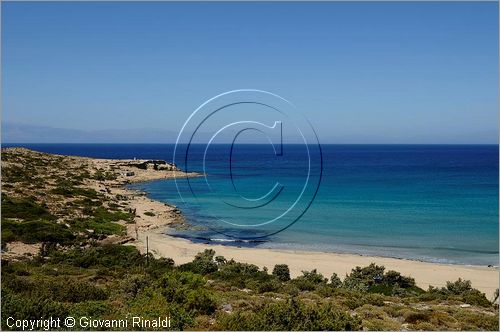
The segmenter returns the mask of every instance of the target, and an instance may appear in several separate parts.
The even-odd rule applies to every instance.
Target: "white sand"
[[[254,248],[241,248],[219,245],[196,244],[184,239],[175,238],[161,233],[161,228],[141,233],[136,244],[141,251],[145,251],[146,235],[149,239],[149,249],[155,256],[170,257],[178,264],[186,263],[192,260],[195,254],[207,248],[214,249],[218,255],[241,262],[251,263],[261,267],[266,267],[271,271],[275,264],[288,264],[292,277],[300,275],[301,271],[316,269],[326,277],[330,277],[335,272],[342,278],[356,266],[366,266],[373,262],[379,265],[385,266],[387,270],[395,270],[405,275],[415,278],[417,285],[426,290],[429,285],[438,286],[446,286],[446,281],[455,280],[459,278],[471,280],[473,286],[486,294],[488,298],[492,299],[494,291],[499,287],[499,277],[498,268],[492,268],[477,266],[473,266],[441,264],[393,258],[365,256],[350,254],[345,254]]]
[[[183,217],[175,207],[145,197],[143,193],[122,188],[122,183],[127,182],[136,182],[160,179],[166,179],[187,174],[179,171],[167,171],[141,170],[123,165],[124,161],[81,158],[93,162],[95,166],[106,169],[121,163],[117,168],[122,172],[133,171],[135,176],[121,176],[115,181],[109,181],[100,182],[97,186],[106,187],[110,195],[122,194],[129,197],[128,206],[136,211],[135,224],[127,224],[128,234],[131,238],[139,237],[132,244],[137,246],[144,253],[146,249],[145,240],[148,236],[150,250],[155,256],[171,257],[178,265],[192,260],[196,254],[207,248],[211,248],[228,259],[254,264],[260,267],[266,267],[271,271],[275,264],[287,264],[290,268],[292,276],[300,275],[301,271],[316,269],[328,278],[335,272],[342,278],[356,266],[366,266],[373,262],[385,266],[387,270],[394,270],[411,277],[415,278],[417,285],[425,289],[430,285],[438,287],[445,286],[447,281],[453,281],[459,278],[471,280],[473,286],[483,292],[491,299],[495,290],[499,287],[499,272],[497,267],[455,265],[441,264],[393,258],[364,256],[352,254],[342,254],[254,248],[241,248],[219,245],[196,244],[184,239],[168,236],[162,233],[168,225],[183,223]],[[153,212],[154,216],[145,215],[144,212]],[[199,176],[195,172],[187,176]]]
[[[447,281],[453,281],[459,278],[471,280],[473,287],[483,291],[491,299],[495,290],[499,287],[499,269],[480,266],[448,265],[392,258],[361,256],[360,255],[251,248],[240,248],[218,245],[194,244],[187,240],[176,238],[162,234],[165,228],[170,225],[183,223],[184,218],[174,206],[149,199],[143,193],[123,188],[125,183],[172,178],[176,176],[200,176],[194,173],[185,174],[174,167],[169,170],[139,169],[130,164],[144,161],[140,160],[122,160],[96,159],[80,157],[66,157],[67,161],[78,165],[111,171],[118,170],[120,174],[116,180],[99,181],[87,179],[84,186],[98,190],[111,198],[121,194],[127,199],[120,202],[136,213],[133,224],[126,224],[128,235],[107,240],[118,243],[130,242],[144,252],[146,236],[149,237],[149,248],[154,255],[173,258],[178,265],[192,260],[196,254],[207,248],[211,248],[228,259],[249,263],[272,270],[275,264],[287,264],[290,268],[292,276],[297,276],[304,270],[316,269],[328,278],[335,272],[342,278],[356,266],[366,266],[373,262],[414,278],[419,286],[425,289],[430,285],[443,287]],[[31,246],[18,243],[11,243],[7,251],[13,255],[36,254],[40,249],[39,245]],[[24,149],[16,149],[24,153],[37,153]],[[133,171],[133,175],[126,174]]]

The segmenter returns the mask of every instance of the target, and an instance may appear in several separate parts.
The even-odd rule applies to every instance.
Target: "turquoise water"
[[[295,216],[288,215],[264,226],[251,226],[280,215],[303,188],[304,174],[308,169],[302,146],[284,146],[283,157],[277,157],[269,146],[241,145],[235,147],[232,162],[232,176],[229,170],[227,146],[211,146],[206,162],[207,177],[189,179],[195,197],[191,192],[185,179],[178,183],[184,201],[179,198],[175,181],[157,181],[132,185],[147,192],[152,198],[177,205],[185,214],[189,222],[203,230],[177,231],[174,235],[201,242],[217,242],[230,245],[356,253],[415,259],[438,262],[481,265],[498,265],[498,145],[322,145],[323,163],[321,185],[312,204],[302,217],[285,230],[269,236],[264,235],[277,231],[293,222]],[[173,145],[62,145],[30,145],[29,147],[46,152],[112,158],[158,158],[172,160]],[[283,188],[277,198],[260,208],[234,208],[244,197],[250,200],[264,195],[278,182]],[[203,149],[194,146],[194,155],[188,170],[203,171]],[[312,166],[311,181],[318,179],[318,168],[316,164]],[[301,201],[297,205],[300,211],[308,205]],[[304,195],[310,197],[314,188],[309,188]]]
[[[346,252],[416,259],[439,262],[498,266],[498,146],[345,146],[325,145],[323,149],[323,177],[317,196],[310,208],[294,225],[279,233],[250,242],[235,241],[235,245],[255,245],[271,248],[288,248],[323,251]],[[302,187],[305,164],[290,151],[291,157],[285,162],[272,162],[277,158],[262,146],[241,146],[233,162],[235,187],[246,197],[255,198],[262,196],[278,181],[283,185],[282,199],[257,209],[238,209],[226,204],[235,194],[227,174],[227,163],[222,155],[225,149],[220,148],[221,157],[215,153],[209,163],[213,167],[207,170],[210,187],[218,190],[206,190],[207,186],[204,178],[189,179],[191,186],[196,193],[195,199],[188,193],[184,182],[179,184],[184,202],[178,198],[174,181],[161,181],[137,185],[153,198],[174,203],[183,210],[192,224],[206,226],[208,230],[181,232],[175,234],[195,241],[228,243],[235,238],[251,238],[279,230],[293,220],[285,218],[269,225],[254,227],[234,226],[219,219],[240,225],[253,225],[278,215],[294,198]],[[201,170],[203,166],[194,164],[193,170]]]

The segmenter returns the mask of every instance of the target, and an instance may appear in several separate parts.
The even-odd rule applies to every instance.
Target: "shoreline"
[[[489,267],[480,265],[468,265],[439,263],[413,259],[366,255],[351,253],[341,253],[284,249],[252,248],[210,243],[210,244],[196,243],[190,240],[170,235],[165,233],[176,224],[169,222],[156,224],[139,232],[137,240],[129,244],[136,246],[141,252],[146,253],[146,237],[149,239],[149,252],[158,257],[168,257],[173,259],[176,264],[183,264],[191,261],[197,253],[207,249],[214,249],[217,255],[221,255],[228,259],[254,264],[261,268],[266,267],[271,272],[275,264],[288,264],[292,278],[301,275],[302,271],[315,269],[328,278],[335,272],[342,280],[347,273],[357,266],[366,266],[373,262],[379,265],[384,265],[387,270],[395,270],[407,276],[413,277],[419,287],[426,289],[430,286],[439,287],[445,287],[447,281],[454,281],[459,278],[471,280],[473,286],[486,294],[488,298],[492,298],[495,291],[499,286],[499,273],[498,266]],[[137,189],[121,188],[127,191],[134,191],[152,204],[159,204],[172,207],[172,205],[154,200],[148,197],[146,192]],[[202,176],[197,174],[192,176]]]
[[[281,249],[253,248],[241,248],[219,244],[202,244],[194,243],[186,239],[177,238],[164,233],[168,226],[144,231],[133,244],[142,252],[146,252],[146,236],[149,240],[149,249],[152,254],[159,257],[171,257],[177,265],[190,262],[197,253],[207,248],[216,250],[216,255],[221,255],[228,259],[232,258],[237,261],[254,264],[261,268],[267,267],[271,272],[275,264],[287,264],[290,269],[290,273],[292,277],[300,276],[302,271],[316,269],[326,277],[330,277],[335,272],[341,279],[356,266],[366,266],[373,262],[379,265],[385,266],[386,270],[395,270],[407,276],[413,277],[419,287],[426,289],[431,285],[435,287],[445,287],[447,281],[454,281],[459,278],[471,280],[473,286],[486,294],[488,298],[492,298],[495,291],[498,287],[498,268],[473,265],[465,265],[434,263],[400,258],[394,258],[374,256],[365,256],[357,254],[305,251]]]
[[[186,226],[186,221],[182,213],[176,206],[149,198],[146,192],[138,189],[127,188],[127,184],[159,180],[164,180],[188,176],[193,178],[204,174],[183,172],[174,165],[162,161],[119,159],[102,159],[83,157],[56,155],[73,165],[87,169],[99,170],[105,175],[109,171],[117,174],[116,178],[85,179],[82,187],[94,190],[103,194],[110,200],[120,197],[119,201],[126,210],[133,212],[133,222],[119,221],[118,223],[126,227],[126,235],[110,235],[101,242],[136,246],[141,252],[146,253],[146,236],[149,240],[149,249],[152,255],[172,258],[177,265],[190,262],[198,252],[208,249],[214,249],[217,254],[240,262],[254,264],[271,272],[275,264],[288,264],[292,278],[300,275],[302,271],[315,269],[328,278],[335,272],[342,279],[356,266],[368,266],[371,262],[385,266],[386,270],[395,270],[406,276],[413,277],[420,288],[427,289],[429,285],[437,287],[445,286],[447,281],[454,281],[459,278],[471,280],[473,287],[485,293],[489,299],[493,299],[493,294],[499,286],[499,272],[498,267],[436,263],[409,259],[372,256],[357,254],[310,251],[286,249],[244,248],[219,244],[207,244],[195,243],[189,240],[165,234],[165,230]],[[30,251],[40,251],[33,245],[20,245],[20,243],[10,243],[8,251],[18,256]],[[21,148],[7,148],[18,149],[19,154],[41,153]]]
[[[364,257],[371,257],[413,261],[434,264],[438,264],[454,266],[477,267],[483,267],[487,268],[498,269],[500,265],[487,264],[489,265],[473,264],[468,264],[455,262],[427,260],[423,259],[393,256],[387,256],[374,254],[362,253],[354,251],[328,251],[317,249],[319,250],[304,248],[306,249],[296,249],[289,247],[266,247],[264,243],[272,243],[272,241],[264,240],[240,240],[218,241],[216,239],[212,239],[201,237],[194,237],[192,238],[198,240],[198,242],[186,236],[171,234],[167,232],[171,230],[177,230],[167,227],[165,235],[171,237],[181,239],[185,239],[194,244],[219,245],[237,248],[260,249],[266,249],[278,251],[308,252],[315,253],[321,253],[330,254],[328,253],[339,254],[352,255]],[[251,242],[257,242],[261,243],[254,246],[250,246],[240,245],[236,243],[244,243],[248,241]]]

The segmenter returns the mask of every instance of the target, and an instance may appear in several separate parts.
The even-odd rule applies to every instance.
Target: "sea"
[[[269,145],[242,144],[233,146],[221,144],[208,147],[203,146],[177,147],[175,162],[179,166],[205,175],[196,178],[155,181],[133,184],[129,187],[145,191],[151,198],[175,205],[183,212],[190,227],[180,230],[170,230],[169,234],[196,242],[240,246],[347,253],[382,256],[454,264],[499,266],[499,146],[494,145],[322,145],[316,154],[308,153],[313,150],[299,145],[285,145],[279,153]],[[4,144],[3,147],[22,146],[42,152],[100,158],[126,158],[174,160],[174,144]]]

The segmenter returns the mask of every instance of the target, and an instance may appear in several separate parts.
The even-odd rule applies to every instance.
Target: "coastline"
[[[158,257],[168,257],[173,259],[176,264],[183,264],[191,261],[197,253],[209,248],[215,250],[217,255],[221,255],[228,259],[249,263],[272,270],[275,264],[288,264],[292,278],[301,275],[302,271],[316,269],[326,277],[330,277],[335,272],[341,279],[356,266],[366,266],[373,262],[379,265],[385,266],[387,270],[394,270],[414,278],[419,287],[426,289],[430,286],[439,287],[446,286],[446,281],[453,281],[459,278],[471,280],[473,286],[486,294],[488,298],[492,298],[495,291],[499,286],[499,271],[497,266],[491,267],[475,265],[446,264],[407,259],[376,256],[366,256],[358,254],[308,251],[281,249],[255,248],[243,248],[218,244],[201,244],[166,234],[167,229],[179,224],[175,222],[179,215],[183,219],[182,214],[175,206],[157,201],[148,197],[146,192],[122,187],[121,189],[133,197],[131,205],[144,211],[150,209],[167,218],[143,219],[137,223],[142,225],[134,242],[130,242],[142,252],[146,252],[146,236],[148,240],[149,252]],[[202,176],[196,173],[182,173],[182,176]],[[171,179],[175,176],[158,178],[150,178],[150,180]],[[134,178],[132,182],[144,182]],[[129,235],[133,235],[129,228]]]
[[[316,269],[326,277],[330,277],[335,272],[341,279],[356,266],[366,266],[373,262],[379,265],[385,266],[387,270],[394,270],[400,272],[404,275],[415,278],[416,284],[425,290],[431,285],[435,287],[446,286],[446,281],[453,281],[459,278],[471,280],[473,286],[486,294],[488,298],[492,298],[495,291],[498,287],[499,272],[497,267],[490,267],[433,263],[414,260],[341,253],[269,249],[265,248],[241,248],[216,244],[198,244],[185,239],[178,238],[164,234],[165,228],[161,227],[142,232],[134,244],[141,252],[146,252],[146,237],[148,237],[149,251],[156,256],[173,258],[177,265],[190,262],[197,253],[207,248],[214,249],[217,255],[221,255],[228,259],[254,264],[261,268],[266,267],[270,270],[277,264],[287,264],[290,269],[290,273],[293,278],[300,275],[302,271]]]
[[[126,235],[111,235],[101,241],[105,243],[113,243],[136,246],[141,252],[146,253],[146,236],[149,241],[149,250],[155,257],[171,257],[177,265],[191,261],[197,253],[209,248],[215,250],[218,255],[241,262],[255,264],[261,268],[266,267],[271,272],[275,264],[288,264],[292,278],[299,275],[303,271],[316,269],[326,277],[336,273],[341,279],[356,266],[368,266],[371,262],[385,266],[387,270],[393,270],[414,278],[419,287],[426,289],[431,285],[437,287],[445,286],[447,281],[454,281],[460,278],[470,280],[473,286],[483,292],[491,299],[499,284],[499,267],[474,266],[436,263],[414,260],[353,254],[280,249],[254,248],[241,248],[216,244],[202,244],[165,234],[169,228],[186,226],[183,214],[176,206],[151,199],[145,192],[135,189],[127,188],[126,184],[188,176],[193,177],[203,175],[198,173],[185,173],[173,165],[163,161],[111,159],[101,159],[82,157],[51,155],[63,158],[70,165],[84,169],[101,170],[105,175],[108,171],[118,175],[114,178],[105,178],[99,179],[89,178],[84,180],[82,187],[94,190],[101,193],[111,200],[120,197],[120,203],[129,211],[133,211],[133,222],[120,221],[116,222],[126,227]],[[22,245],[18,243],[10,243],[5,254],[22,255],[27,252],[35,253],[40,250],[39,245]],[[40,154],[26,149],[15,148],[19,154]],[[47,202],[52,205],[61,202]]]

